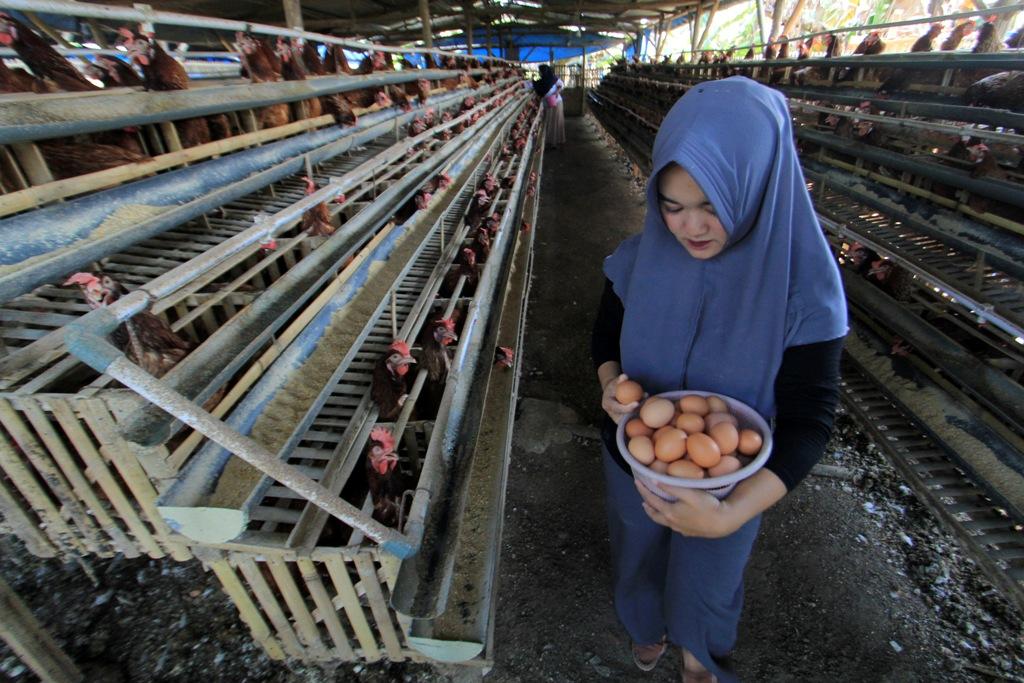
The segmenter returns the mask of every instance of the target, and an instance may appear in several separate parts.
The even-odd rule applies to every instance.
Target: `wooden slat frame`
[[[348,571],[345,561],[341,556],[325,558],[324,562],[337,592],[342,605],[352,627],[365,659],[372,662],[380,659],[382,654],[362,607]]]
[[[76,497],[62,474],[49,457],[48,453],[8,401],[2,400],[0,404],[0,421],[9,438],[13,440],[21,452],[22,462],[31,463],[39,477],[45,482],[50,492],[61,504],[60,516],[67,514],[77,527],[77,531],[71,527],[66,527],[69,533],[73,534],[86,552],[103,555],[109,555],[92,521]]]
[[[23,402],[22,411],[32,425],[37,434],[67,478],[75,494],[87,507],[116,550],[131,558],[139,555],[138,551],[107,511],[106,507],[98,498],[95,491],[77,464],[74,456],[66,447],[49,418],[37,403]]]
[[[50,558],[57,556],[60,552],[43,532],[39,524],[22,506],[15,496],[8,488],[3,476],[0,476],[0,514],[4,519],[4,528],[18,536],[32,554],[39,557]]]
[[[245,577],[250,589],[259,602],[262,609],[277,632],[287,655],[294,658],[303,659],[304,652],[289,621],[283,612],[274,594],[254,560],[247,556],[239,554],[232,554],[232,561]]]
[[[153,556],[163,555],[159,545],[143,521],[108,466],[107,462],[95,447],[92,440],[86,432],[70,404],[63,400],[50,398],[49,403],[51,411],[61,427],[75,446],[79,455],[86,464],[86,473],[98,486],[133,536],[132,552],[124,551],[126,556],[134,557],[143,553]]]
[[[292,620],[295,624],[297,635],[304,644],[309,655],[312,659],[326,660],[330,658],[321,638],[319,629],[291,572],[290,563],[276,557],[267,557],[265,561],[277,585],[279,591],[292,614]]]
[[[308,558],[300,557],[295,561],[302,579],[305,583],[317,607],[317,611],[320,616],[319,621],[323,621],[331,637],[336,650],[337,656],[346,661],[351,661],[355,659],[355,654],[338,616],[336,609],[328,593],[313,561]]]
[[[185,546],[171,537],[171,531],[157,510],[155,505],[157,494],[140,463],[118,431],[114,420],[101,399],[73,399],[73,404],[101,445],[99,450],[116,468],[143,513],[143,517],[156,531],[155,535],[161,546],[175,559],[181,561],[191,559],[192,555]],[[152,557],[162,557],[165,553],[161,553]]]
[[[385,649],[391,661],[403,661],[405,657],[397,634],[391,619],[390,608],[383,595],[375,561],[368,553],[360,553],[353,559],[361,580],[360,584],[367,598],[379,632],[384,643]]]
[[[274,637],[272,632],[228,561],[224,560],[206,562],[220,581],[223,588],[238,610],[241,619],[249,628],[254,638],[264,649],[270,658],[276,660],[285,660],[285,654],[280,642]]]

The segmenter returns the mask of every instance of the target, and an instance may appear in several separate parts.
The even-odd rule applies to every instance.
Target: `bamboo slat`
[[[346,661],[351,661],[356,658],[337,613],[333,603],[313,562],[307,558],[299,557],[296,562],[299,572],[309,591],[317,607],[318,612],[329,633],[337,651],[337,656]]]
[[[355,557],[354,561],[361,580],[361,584],[366,596],[385,647],[388,657],[392,661],[403,661],[405,657],[391,618],[390,609],[380,588],[380,580],[373,560],[367,553],[360,553]]]
[[[123,553],[128,557],[138,556],[138,551],[107,511],[105,506],[99,499],[76,462],[74,456],[66,447],[54,428],[53,424],[38,404],[24,402],[21,409],[67,478],[75,494],[86,506],[117,551]]]
[[[57,549],[46,536],[40,526],[21,505],[5,484],[4,477],[0,476],[0,514],[3,518],[3,529],[17,535],[33,555],[46,558],[55,557],[58,553]]]
[[[321,640],[319,630],[310,612],[289,568],[289,564],[279,558],[267,557],[266,563],[277,585],[278,590],[284,599],[292,615],[298,636],[305,646],[307,652],[315,659],[328,659],[329,655]]]
[[[153,537],[108,467],[102,455],[98,452],[69,404],[64,400],[50,399],[50,408],[58,423],[75,446],[79,455],[86,464],[86,474],[96,483],[135,539],[131,546],[131,551],[124,551],[127,557],[136,557],[143,553],[149,554],[160,553],[159,545]]]
[[[20,165],[31,184],[36,185],[54,182],[54,178],[47,165],[37,145],[33,143],[13,143],[11,147]],[[6,195],[0,199],[5,198],[13,195]]]
[[[20,451],[22,457],[34,467],[38,476],[46,483],[50,494],[60,502],[62,511],[68,515],[77,526],[79,533],[75,533],[70,527],[66,527],[83,546],[87,552],[100,554],[105,551],[93,524],[75,496],[71,492],[66,481],[49,458],[47,453],[8,402],[0,400],[0,423]]]
[[[275,660],[283,660],[285,655],[280,643],[274,636],[256,606],[252,601],[248,593],[230,565],[225,559],[207,562],[220,581],[226,593],[238,609],[241,619],[249,628],[255,640],[262,645],[268,656]]]
[[[167,550],[175,560],[184,561],[191,558],[191,554],[184,545],[171,539],[171,532],[156,508],[156,492],[141,465],[119,433],[112,417],[101,399],[75,399],[73,404],[101,445],[99,450],[115,467],[142,511],[144,518],[156,531],[155,536],[159,539],[161,547]],[[164,551],[158,554],[152,557],[163,557]]]
[[[285,652],[291,657],[301,659],[304,655],[303,650],[289,621],[283,612],[274,594],[254,560],[249,557],[239,554],[232,556],[232,560],[245,577],[252,592],[255,596],[277,633],[283,644]]]
[[[0,636],[22,661],[26,663],[38,677],[46,683],[77,683],[83,680],[82,674],[33,615],[24,603],[4,580],[0,577],[0,612],[3,616],[0,620]]]
[[[340,557],[331,557],[324,560],[336,591],[362,650],[364,658],[372,662],[381,659],[381,652],[366,617],[348,572],[345,560]]]
[[[315,119],[309,119],[274,128],[241,135],[155,156],[151,160],[117,167],[58,181],[27,168],[33,186],[0,196],[0,216],[27,210],[46,203],[112,186],[175,167],[185,165],[252,146],[270,142],[333,123],[332,116],[322,116]],[[12,145],[24,165],[24,157],[18,151],[19,145]],[[171,124],[171,130],[177,138],[177,132]]]

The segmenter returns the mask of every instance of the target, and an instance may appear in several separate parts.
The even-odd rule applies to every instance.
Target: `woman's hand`
[[[617,424],[628,415],[637,410],[639,406],[639,402],[635,401],[628,404],[621,404],[616,398],[616,391],[618,384],[628,378],[627,374],[623,373],[604,383],[602,398],[602,407],[612,420]]]
[[[636,480],[635,485],[643,500],[643,509],[653,521],[685,536],[709,538],[720,538],[735,532],[746,521],[737,519],[727,503],[702,490],[676,487],[660,484],[660,489],[678,499],[674,503],[662,499],[650,491],[644,484]]]

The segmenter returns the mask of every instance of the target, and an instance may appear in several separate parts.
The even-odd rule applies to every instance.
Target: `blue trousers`
[[[738,680],[724,660],[735,646],[743,599],[743,573],[760,525],[760,514],[728,537],[716,539],[686,537],[652,521],[642,509],[642,501],[631,476],[622,470],[605,450],[603,457],[607,488],[607,504],[614,577],[614,603],[619,619],[633,641],[638,644],[654,644],[667,634],[669,641],[688,650],[723,683]]]

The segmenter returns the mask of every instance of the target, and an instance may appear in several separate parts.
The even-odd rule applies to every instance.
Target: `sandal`
[[[667,637],[663,636],[663,638],[657,643],[649,645],[639,645],[635,643],[631,643],[631,647],[633,660],[636,665],[641,671],[648,672],[653,670],[667,649]]]
[[[704,667],[685,649],[681,649],[681,654],[680,663],[682,678],[681,676],[682,683],[717,683],[717,677]],[[687,667],[687,654],[694,660],[691,667]]]

